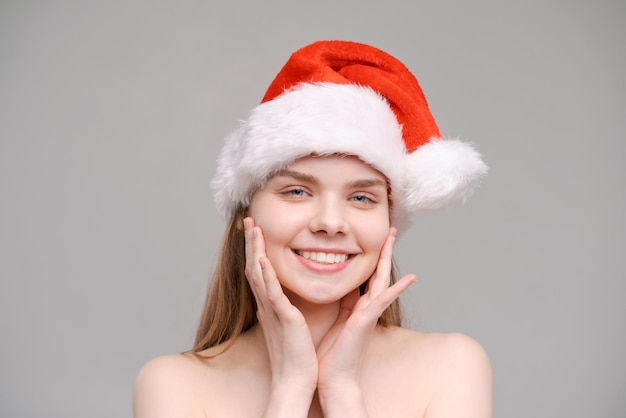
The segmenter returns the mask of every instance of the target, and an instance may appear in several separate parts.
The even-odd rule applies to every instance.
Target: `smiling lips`
[[[348,258],[348,254],[342,253],[333,253],[323,252],[305,251],[295,250],[295,253],[299,255],[308,260],[323,264],[336,264],[345,262]]]

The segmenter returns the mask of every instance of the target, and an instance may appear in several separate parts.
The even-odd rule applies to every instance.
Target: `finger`
[[[283,301],[283,299],[288,300],[283,291],[274,269],[270,261],[265,252],[265,241],[262,229],[255,226],[254,229],[255,236],[254,251],[255,255],[258,255],[258,263],[263,283],[265,297],[273,303]]]
[[[244,226],[246,241],[246,247],[247,251],[246,255],[248,260],[258,263],[259,258],[264,255],[265,249],[264,241],[262,233],[260,227],[257,226],[252,218],[248,217],[244,219]]]
[[[378,316],[386,309],[408,289],[408,287],[417,281],[417,276],[413,274],[408,274],[386,289],[379,295],[376,298],[370,305],[375,312],[380,312]]]
[[[264,282],[266,294],[267,298],[273,306],[280,308],[282,303],[287,299],[278,280],[275,272],[271,263],[267,257],[262,257],[259,261],[262,273],[262,278]]]
[[[395,228],[391,228],[381,250],[378,263],[374,273],[370,279],[367,293],[370,298],[375,298],[387,288],[389,287],[391,274],[392,264],[393,247],[397,231]]]
[[[249,282],[252,280],[253,272],[254,268],[253,255],[253,239],[252,222],[251,218],[246,218],[243,220],[244,228],[245,256],[245,275]],[[252,287],[256,287],[254,283],[250,283]]]
[[[271,305],[274,312],[282,321],[295,321],[303,318],[299,310],[293,305],[285,294],[273,268],[270,261],[267,257],[262,257],[259,261],[261,268],[265,285],[266,295],[268,301]]]
[[[340,324],[346,321],[351,314],[356,304],[360,297],[358,287],[351,292],[346,295],[341,299],[339,313],[337,318],[334,324]]]
[[[253,229],[254,227],[254,222],[252,218],[246,217],[243,221],[244,227],[245,249],[246,263],[252,265],[253,257],[254,233]]]
[[[265,286],[262,278],[262,274],[260,266],[258,262],[259,257],[258,252],[258,235],[257,228],[253,219],[248,217],[244,219],[245,253],[246,259],[245,270],[245,274],[256,301],[258,308],[262,310],[265,304]]]
[[[362,327],[375,322],[390,305],[412,284],[418,279],[414,274],[409,274],[404,277],[386,289],[379,295],[368,303],[365,303],[357,307],[358,314],[355,313],[351,318],[354,318],[352,324],[358,327]]]
[[[245,218],[244,221],[245,254],[245,270],[246,276],[249,281],[254,281],[255,271],[256,258],[254,252],[254,247],[255,233],[253,225],[253,222],[251,218]],[[256,283],[250,283],[256,286]]]

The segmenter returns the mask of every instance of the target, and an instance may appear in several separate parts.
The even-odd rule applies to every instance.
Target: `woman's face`
[[[367,280],[375,269],[383,243],[389,232],[389,209],[386,177],[354,156],[302,157],[270,180],[254,194],[249,209],[249,214],[263,230],[266,244],[266,253],[286,293],[295,304],[299,299],[318,304],[335,302]]]

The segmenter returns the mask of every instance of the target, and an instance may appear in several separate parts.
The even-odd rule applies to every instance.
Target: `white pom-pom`
[[[437,210],[457,202],[464,202],[473,192],[480,178],[487,174],[488,168],[482,160],[481,155],[469,144],[458,139],[444,139],[434,138],[429,142],[421,146],[411,154],[407,156],[405,194],[405,204],[408,211],[421,210]]]

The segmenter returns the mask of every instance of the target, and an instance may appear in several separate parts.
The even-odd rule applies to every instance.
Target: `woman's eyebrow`
[[[318,178],[312,175],[296,171],[289,170],[285,169],[277,173],[276,176],[290,177],[296,180],[310,184],[314,185],[319,184]],[[353,180],[347,183],[346,188],[366,188],[379,186],[382,187],[387,188],[387,182],[381,179],[376,178],[372,179],[361,179]]]
[[[319,183],[318,179],[316,177],[309,174],[299,172],[290,170],[283,170],[278,172],[276,176],[284,176],[293,178],[296,180],[315,185]]]
[[[348,187],[351,188],[366,188],[378,186],[382,187],[387,188],[387,182],[384,181],[380,179],[357,179],[359,180],[355,180],[348,183]]]

